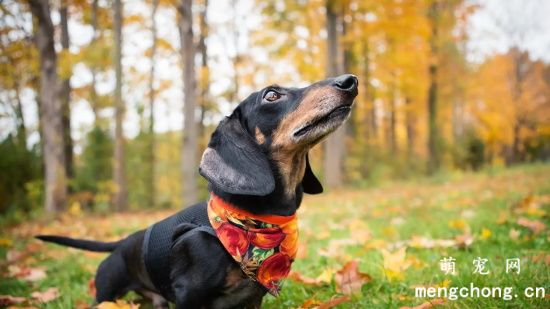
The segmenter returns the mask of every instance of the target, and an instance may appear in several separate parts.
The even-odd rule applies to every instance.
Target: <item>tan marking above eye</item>
[[[260,145],[265,143],[265,137],[264,135],[258,127],[256,127],[255,130],[255,136],[256,140]]]

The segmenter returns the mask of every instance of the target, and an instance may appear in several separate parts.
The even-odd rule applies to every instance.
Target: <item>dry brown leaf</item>
[[[27,299],[23,297],[19,297],[8,295],[0,295],[0,307],[6,307],[11,305],[18,304],[25,302]]]
[[[468,233],[464,233],[466,234],[458,235],[455,238],[456,245],[459,249],[463,249],[468,247],[472,244],[474,239],[472,235]]]
[[[350,297],[346,295],[347,296],[335,297],[331,298],[330,300],[326,302],[319,305],[318,309],[328,309],[332,308],[337,305],[342,303],[350,301],[351,298]]]
[[[550,265],[550,254],[541,253],[541,254],[536,255],[531,258],[534,263],[544,262],[546,265]]]
[[[30,282],[34,282],[39,281],[46,278],[46,274],[44,270],[40,268],[35,268],[21,267],[14,265],[10,265],[8,268],[9,276]]]
[[[138,309],[140,305],[139,304],[129,303],[124,300],[116,300],[116,302],[103,302],[97,305],[95,309]]]
[[[302,304],[299,308],[302,309],[306,309],[314,307],[320,305],[321,303],[313,298],[309,298],[311,299],[308,299],[303,303]]]
[[[96,279],[92,278],[88,281],[88,292],[91,296],[95,298],[97,291],[96,292],[95,280]]]
[[[42,303],[46,303],[51,301],[59,297],[60,295],[58,288],[52,287],[43,292],[35,292],[31,293],[31,297],[36,300]]]
[[[444,299],[434,299],[429,301],[428,301],[416,306],[412,307],[405,306],[400,308],[401,309],[428,309],[433,307],[436,306],[444,304],[447,301]]]
[[[334,278],[336,283],[336,291],[345,294],[350,295],[354,293],[360,292],[362,286],[366,283],[371,281],[372,277],[368,274],[359,272],[358,267],[358,262],[354,260],[347,263],[341,270],[337,271]]]
[[[546,225],[540,221],[536,220],[531,220],[524,218],[520,218],[517,220],[517,224],[527,228],[531,230],[535,235],[538,234],[546,229]]]
[[[326,282],[324,282],[319,278],[311,278],[303,275],[298,272],[294,271],[292,271],[288,276],[288,278],[297,282],[312,286],[320,286],[324,284]]]
[[[517,230],[512,228],[511,230],[510,228],[509,235],[510,239],[514,240],[518,240],[520,235],[520,231]]]

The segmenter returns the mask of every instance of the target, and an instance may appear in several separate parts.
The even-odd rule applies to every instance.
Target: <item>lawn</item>
[[[445,308],[550,308],[550,234],[548,229],[550,209],[550,164],[539,164],[506,169],[495,169],[477,173],[449,174],[412,181],[386,183],[372,188],[348,189],[305,198],[299,211],[300,239],[298,258],[294,265],[292,279],[287,280],[279,298],[265,296],[263,308],[287,308],[310,307],[341,301],[337,308],[399,308],[404,306],[430,308],[430,301]],[[92,300],[91,280],[98,264],[106,255],[69,249],[32,240],[32,234],[51,233],[107,240],[117,239],[168,215],[172,211],[142,212],[106,215],[88,214],[74,207],[55,220],[39,218],[14,226],[2,226],[0,234],[0,294],[26,298],[19,306],[35,306],[43,308],[85,308]],[[470,287],[472,283],[476,287],[511,287],[510,300],[499,297],[460,297],[456,300],[443,300],[443,296],[415,297],[415,288],[435,288]],[[455,263],[455,274],[445,274],[439,261],[451,257]],[[520,274],[513,268],[506,274],[506,259],[520,258]],[[475,273],[474,258],[488,259],[482,271],[489,271],[486,275]],[[545,294],[527,298],[525,288],[545,288]],[[138,295],[128,295],[126,301],[140,302]]]

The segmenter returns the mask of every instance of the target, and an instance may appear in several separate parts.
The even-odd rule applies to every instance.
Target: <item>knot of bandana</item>
[[[241,267],[245,274],[268,289],[270,294],[278,296],[281,286],[281,280],[287,277],[295,257],[297,249],[298,229],[296,215],[289,216],[255,215],[243,210],[239,209],[224,201],[212,193],[207,209],[209,220],[219,239],[227,251]]]

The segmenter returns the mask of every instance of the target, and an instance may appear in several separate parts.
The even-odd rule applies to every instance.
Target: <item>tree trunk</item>
[[[195,119],[196,101],[195,84],[196,86],[195,73],[195,66],[194,62],[195,50],[193,39],[192,0],[182,0],[178,8],[181,17],[179,22],[179,26],[183,67],[184,101],[184,126],[182,150],[182,182],[183,186],[182,195],[182,199],[185,204],[193,203],[197,201],[197,186],[196,181],[197,150],[197,125]]]
[[[233,22],[232,27],[235,52],[233,59],[234,79],[234,90],[232,94],[231,103],[236,104],[238,103],[240,87],[240,78],[239,69],[240,57],[239,48],[238,44],[240,35],[239,30],[239,26],[240,20],[238,20],[237,0],[232,0],[233,18]]]
[[[157,49],[157,30],[156,15],[159,4],[159,0],[153,0],[152,5],[151,17],[152,27],[151,25],[152,43],[150,61],[149,92],[149,106],[150,110],[149,117],[149,143],[147,151],[148,168],[147,187],[147,203],[150,207],[154,207],[156,202],[155,179],[155,147],[156,143],[154,130],[155,124],[154,118],[155,100],[156,95],[154,86],[155,76],[156,62],[155,58]]]
[[[58,99],[58,94],[57,59],[54,44],[54,28],[50,16],[49,1],[45,0],[29,0],[29,2],[32,14],[36,21],[35,35],[36,45],[39,52],[40,64],[40,84],[39,99],[41,106],[41,120],[43,131],[43,152],[45,175],[45,210],[48,212],[55,212],[61,209],[66,203],[66,174],[64,166],[65,161],[62,120],[62,108],[61,103]]]
[[[115,139],[113,171],[113,176],[115,185],[114,200],[113,200],[116,211],[122,211],[127,209],[127,186],[125,177],[124,154],[124,140],[122,123],[125,111],[125,107],[122,98],[122,67],[121,63],[122,53],[122,30],[123,10],[121,0],[114,0],[114,37],[115,53],[114,58],[116,82],[114,98],[115,112]]]
[[[94,128],[96,128],[100,125],[98,124],[99,120],[97,102],[96,82],[96,78],[97,72],[95,65],[92,64],[91,71],[92,79],[90,93],[90,103],[94,116]],[[93,0],[92,5],[92,15],[91,20],[93,32],[92,40],[90,45],[94,48],[96,48],[95,44],[97,40],[98,34],[98,25],[97,20],[98,16],[98,0]]]
[[[391,154],[396,155],[398,150],[397,148],[396,125],[396,100],[397,100],[395,92],[395,84],[393,84],[392,87],[394,89],[390,89],[391,93],[389,100],[389,106],[390,104],[389,113],[388,136],[388,141],[390,149]]]
[[[341,127],[328,137],[325,143],[324,173],[325,183],[327,187],[332,188],[341,187],[343,180],[342,174],[343,162],[343,153],[345,138],[345,128]],[[339,75],[342,71],[342,67],[339,49],[338,31],[337,28],[338,17],[335,11],[335,1],[327,0],[326,5],[327,48],[327,76],[332,77]]]
[[[17,122],[17,136],[20,147],[26,147],[27,133],[25,123],[23,110],[20,91],[20,86],[18,81],[16,81],[15,84],[16,106],[15,110]]]
[[[414,125],[415,127],[415,123],[414,112],[413,114],[411,103],[412,105],[411,99],[408,97],[405,98],[406,110],[406,123],[407,145],[407,155],[408,159],[411,159],[414,154],[414,147],[416,138]]]
[[[62,78],[61,85],[60,99],[62,106],[62,122],[65,146],[64,145],[65,159],[65,166],[66,174],[69,179],[74,177],[74,173],[73,144],[71,134],[71,115],[70,102],[71,92],[70,77]],[[68,25],[68,8],[67,1],[61,1],[61,8],[59,8],[61,32],[61,44],[64,52],[68,53],[70,41]]]
[[[208,7],[208,0],[204,0],[202,9],[200,13],[200,19],[199,23],[200,27],[200,35],[198,44],[198,48],[201,55],[201,74],[207,74],[201,79],[199,103],[200,109],[199,127],[199,131],[198,135],[201,139],[204,134],[204,125],[203,123],[208,103],[209,87],[210,80],[209,80],[208,57],[207,46],[205,42],[208,35],[207,13]]]
[[[365,139],[372,140],[376,139],[377,132],[376,117],[376,107],[374,103],[374,89],[370,85],[370,80],[371,72],[369,54],[369,45],[368,41],[365,41],[363,51],[364,62],[363,67],[363,76],[364,74],[363,82],[365,94],[366,103],[369,105],[366,117],[365,118],[366,122],[365,126]]]
[[[438,83],[437,79],[438,63],[438,4],[437,0],[433,0],[430,6],[428,15],[431,26],[431,35],[430,42],[431,60],[429,66],[429,80],[430,82],[428,96],[428,163],[427,165],[429,173],[433,173],[439,168],[440,162],[438,144],[438,124],[437,119],[438,105],[437,101],[438,91]]]

